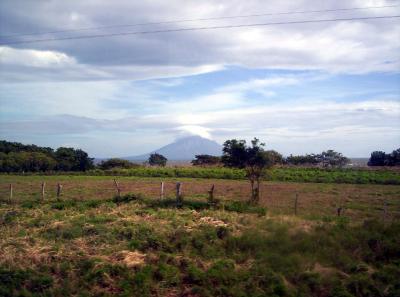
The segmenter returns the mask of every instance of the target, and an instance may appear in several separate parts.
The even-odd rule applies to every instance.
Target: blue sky
[[[351,157],[366,157],[374,150],[392,151],[400,145],[400,19],[392,19],[277,26],[130,36],[7,45],[7,41],[25,41],[39,36],[24,36],[0,39],[0,138],[8,140],[54,147],[69,146],[82,148],[97,157],[127,156],[145,153],[186,135],[199,135],[221,142],[231,138],[250,139],[257,136],[271,148],[286,154],[316,153],[332,148]],[[108,1],[85,2],[77,1],[2,1],[0,5],[0,35],[29,32],[43,32],[110,25],[246,14],[393,5],[399,3],[395,1],[326,1],[315,6],[316,1],[277,1],[265,6],[265,1],[159,1],[136,2],[119,0],[110,5]],[[398,15],[399,7],[355,11],[292,15],[283,17],[288,21],[310,19]],[[173,29],[209,25],[222,25],[283,20],[281,15],[269,17],[169,24],[161,28]],[[40,37],[80,36],[80,31],[58,34],[47,34]]]

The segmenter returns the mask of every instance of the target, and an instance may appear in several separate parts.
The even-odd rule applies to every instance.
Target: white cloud
[[[400,60],[398,54],[400,50],[400,26],[397,19],[386,20],[372,20],[345,22],[336,22],[197,31],[115,37],[28,44],[20,44],[21,48],[3,47],[2,52],[8,56],[1,74],[1,79],[18,80],[76,80],[117,79],[134,80],[183,76],[218,71],[224,66],[235,65],[252,68],[300,70],[318,70],[333,73],[399,72]],[[34,31],[55,31],[60,29],[150,22],[175,19],[200,18],[273,12],[327,9],[368,6],[364,1],[327,1],[316,6],[314,1],[280,1],[271,6],[260,0],[246,1],[245,6],[241,0],[216,3],[210,0],[202,1],[154,1],[150,3],[119,0],[111,6],[107,1],[97,1],[94,7],[92,2],[84,4],[78,1],[27,4],[26,13],[13,9],[13,5],[4,3],[1,10],[5,25],[1,28],[4,35],[11,31],[18,32],[17,28],[9,28],[7,20],[13,18],[13,23]],[[240,24],[317,19],[329,19],[341,17],[359,17],[398,14],[398,8],[386,8],[336,12],[269,16],[208,21],[197,21],[158,25],[69,32],[67,36],[74,35],[150,30]],[[39,67],[53,67],[60,64],[66,69],[53,73],[44,73]],[[371,6],[393,4],[389,1],[376,1]],[[17,66],[22,64],[28,68],[11,67],[10,62]],[[66,36],[64,32],[55,36]]]
[[[72,65],[76,65],[75,59],[63,53],[55,51],[49,51],[26,49],[17,49],[9,47],[4,46],[0,46],[0,64],[32,67],[49,67],[54,68],[67,67]]]

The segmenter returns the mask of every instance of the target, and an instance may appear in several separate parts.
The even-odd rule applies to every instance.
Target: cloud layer
[[[345,11],[310,13],[216,20],[183,22],[144,26],[121,27],[10,37],[18,33],[54,31],[114,25],[253,14],[375,6],[396,5],[397,1],[381,0],[326,1],[317,5],[315,1],[275,1],[273,7],[262,0],[204,1],[126,1],[41,1],[3,0],[0,5],[0,134],[2,138],[53,146],[68,144],[79,146],[98,156],[132,155],[146,152],[188,133],[216,139],[220,142],[233,137],[248,139],[255,136],[265,139],[268,144],[284,153],[301,153],[333,148],[354,156],[364,156],[374,149],[394,149],[400,142],[399,72],[400,68],[400,24],[398,19],[337,22],[178,32],[10,45],[6,42],[56,37],[78,36],[91,34],[240,24],[390,15],[399,15],[399,7]]]

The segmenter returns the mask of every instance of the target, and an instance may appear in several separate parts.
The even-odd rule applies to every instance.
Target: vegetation
[[[84,171],[94,168],[93,159],[89,157],[87,153],[80,149],[61,147],[54,151],[53,149],[45,147],[40,147],[33,145],[24,145],[20,143],[3,141],[0,141],[0,172],[43,172],[55,170],[58,171]]]
[[[379,170],[367,169],[330,169],[314,168],[292,167],[276,167],[270,169],[262,180],[288,182],[320,183],[343,184],[369,184],[400,185],[400,171],[396,170],[378,169]],[[246,172],[242,169],[218,167],[212,168],[182,167],[143,167],[139,166],[131,169],[119,169],[101,170],[97,169],[84,172],[45,172],[39,174],[51,175],[81,175],[104,176],[125,176],[148,177],[171,178],[197,178],[216,179],[239,180],[246,179]],[[30,173],[30,176],[39,173]],[[18,173],[24,175],[28,173]]]
[[[162,155],[157,153],[152,153],[154,154],[151,154],[148,160],[149,165],[154,166],[159,166],[163,167],[165,166],[167,162],[167,158]]]
[[[390,154],[386,154],[385,152],[381,151],[375,151],[371,153],[371,156],[368,163],[369,166],[400,166],[400,148],[396,150],[395,150]]]
[[[351,161],[340,153],[336,152],[332,150],[322,152],[321,154],[311,154],[301,155],[295,156],[291,155],[285,159],[285,163],[291,165],[306,165],[310,166],[311,165],[315,166],[317,165],[325,168],[330,167],[342,167],[347,164]]]
[[[221,163],[221,157],[208,155],[204,154],[205,155],[196,155],[194,160],[191,161],[192,165],[197,166],[212,166],[217,165]]]
[[[299,217],[270,214],[268,209],[234,200],[225,201],[225,205],[211,206],[203,199],[187,196],[181,208],[177,209],[173,199],[159,200],[137,194],[131,193],[119,197],[105,196],[101,198],[93,194],[85,195],[83,199],[70,199],[67,195],[59,202],[52,195],[41,202],[28,195],[16,201],[11,205],[5,202],[0,203],[0,289],[0,296],[234,296],[354,296],[358,297],[373,296],[394,297],[400,294],[400,225],[398,221],[383,223],[380,218],[354,222],[348,217],[327,216],[309,220],[307,210]],[[36,177],[16,177],[31,179]],[[89,179],[93,177],[78,177]]]
[[[263,148],[264,144],[259,142],[258,138],[254,138],[251,142],[251,146],[246,146],[246,141],[233,139],[225,141],[223,148],[223,156],[220,158],[225,167],[231,167],[243,169],[245,170],[247,179],[250,181],[251,187],[251,192],[250,203],[255,204],[259,203],[260,182],[265,173],[266,169],[268,169],[278,162],[277,153],[265,152]]]
[[[112,158],[101,162],[97,167],[103,170],[106,170],[118,168],[128,169],[140,166],[136,164],[124,159],[116,158]]]

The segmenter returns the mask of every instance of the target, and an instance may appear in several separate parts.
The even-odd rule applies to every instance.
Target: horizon
[[[159,1],[138,3],[121,0],[112,3],[102,0],[94,4],[77,1],[55,2],[1,1],[0,9],[0,139],[55,148],[62,146],[80,148],[97,158],[136,156],[152,152],[182,137],[196,135],[222,143],[228,139],[244,139],[249,142],[254,136],[266,143],[265,148],[275,150],[286,156],[320,152],[332,149],[352,158],[368,158],[372,151],[391,152],[400,146],[400,24],[398,18],[372,19],[378,17],[400,15],[400,2],[387,0],[365,1],[327,1],[316,6],[315,1],[280,1],[267,6],[264,1],[201,1]],[[184,31],[190,27],[242,26],[238,28]],[[357,20],[294,24],[289,22],[297,22],[353,18]],[[167,33],[127,35],[123,33],[146,31],[171,30]],[[84,38],[92,34],[119,35],[97,38]],[[287,24],[264,26],[243,26],[281,22]],[[56,40],[71,37],[82,38],[74,40]]]
[[[191,135],[189,136],[185,136],[178,138],[174,141],[170,143],[164,145],[156,149],[150,151],[146,153],[138,155],[111,156],[96,156],[89,154],[89,157],[99,160],[109,159],[116,158],[126,159],[129,158],[140,157],[148,155],[152,153],[159,153],[160,150],[169,145],[177,143],[179,140],[183,140],[196,137],[197,138],[199,138],[212,141],[221,146],[222,150],[223,142],[222,144],[215,141],[211,139],[200,137],[202,136],[195,135]],[[365,156],[348,156],[344,155],[350,159],[369,159],[371,155]],[[170,159],[168,160],[175,161],[187,161],[192,159]],[[309,152],[304,154],[317,154],[322,153],[322,151],[320,152]],[[133,162],[147,160],[145,159],[132,159]],[[287,157],[290,155],[297,155],[292,153],[287,154],[289,155],[282,154],[283,157]],[[24,145],[36,145],[38,144],[30,143],[21,143]],[[55,150],[59,147],[55,147],[47,146],[50,148],[54,150]],[[73,147],[72,148],[77,149],[81,149],[83,148],[77,147]],[[387,151],[386,153],[390,153],[392,151]],[[0,139],[1,140],[7,141],[9,140]],[[265,148],[266,151],[269,148]],[[222,155],[222,151],[221,150],[221,155]],[[279,150],[278,153],[280,153]]]

